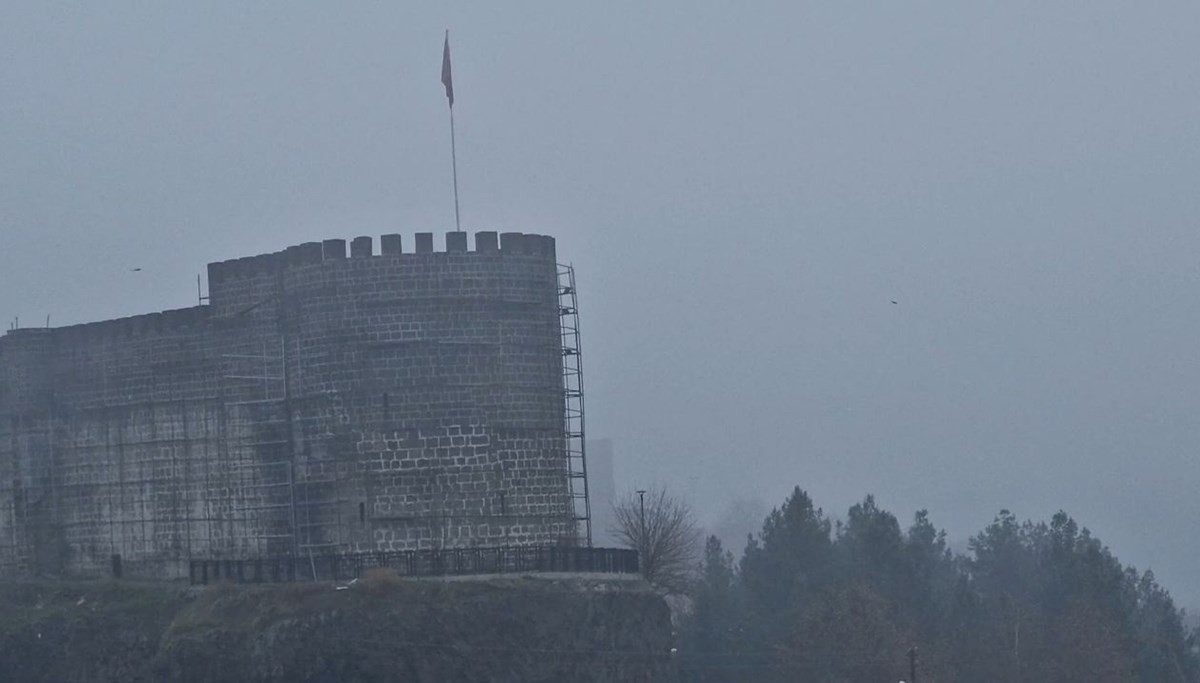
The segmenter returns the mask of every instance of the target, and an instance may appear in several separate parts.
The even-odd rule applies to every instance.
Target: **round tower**
[[[370,238],[336,240],[300,245],[279,253],[210,265],[209,289],[216,324],[227,319],[232,347],[277,349],[278,402],[284,431],[267,430],[265,414],[248,416],[245,443],[275,444],[248,455],[245,462],[264,469],[255,479],[278,484],[258,517],[280,540],[259,551],[310,553],[561,543],[577,542],[564,435],[563,355],[558,302],[558,271],[553,237],[515,233],[476,232],[474,250],[469,250],[466,232],[447,233],[444,252],[434,250],[432,233],[419,233],[410,251],[398,235],[384,235],[377,254]]]

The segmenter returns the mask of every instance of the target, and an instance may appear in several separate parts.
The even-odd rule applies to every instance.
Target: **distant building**
[[[593,545],[607,547],[619,545],[615,536],[611,531],[615,521],[613,509],[617,494],[614,476],[614,462],[613,441],[608,438],[587,440],[586,446],[588,470],[589,493],[591,508]]]

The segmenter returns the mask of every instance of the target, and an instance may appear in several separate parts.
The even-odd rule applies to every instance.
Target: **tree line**
[[[843,522],[833,523],[798,486],[781,506],[771,511],[738,560],[710,535],[685,591],[687,598],[678,623],[678,661],[682,681],[878,683],[908,680],[913,672],[919,681],[1066,683],[1151,682],[1200,682],[1200,651],[1179,610],[1151,573],[1124,566],[1096,537],[1061,511],[1048,522],[1021,521],[1005,510],[969,541],[969,555],[954,554],[924,511],[918,512],[906,530],[870,496],[850,508]],[[671,579],[663,592],[680,593],[680,572],[651,568]]]

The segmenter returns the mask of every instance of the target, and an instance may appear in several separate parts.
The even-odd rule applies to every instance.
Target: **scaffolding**
[[[580,543],[592,547],[592,532],[585,449],[583,374],[580,341],[580,332],[575,275],[573,265],[558,264],[558,294],[561,336],[564,409],[564,439],[568,482],[573,516]]]
[[[286,549],[295,554],[297,542],[295,466],[287,401],[285,348],[281,340],[278,346],[264,341],[254,352],[223,354],[219,407],[220,448],[226,476],[231,476],[240,491],[233,498],[229,521],[239,526],[237,531],[230,529],[230,539],[242,545],[242,552],[249,555]]]
[[[318,425],[319,417],[295,414],[289,383],[289,352],[287,340],[281,335],[278,344],[264,342],[260,353],[224,354],[223,359],[226,371],[222,378],[222,439],[227,465],[240,481],[242,504],[234,509],[234,519],[242,524],[249,551],[261,554],[279,553],[283,545],[290,554],[301,557],[338,550],[342,541],[340,507],[343,502],[337,459],[320,455],[326,449],[316,448],[299,458],[297,430],[311,445],[328,437]]]

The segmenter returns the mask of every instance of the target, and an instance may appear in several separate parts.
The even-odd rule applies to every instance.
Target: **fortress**
[[[192,308],[59,328],[13,329],[0,338],[0,575],[39,574],[98,576],[112,572],[152,578],[186,577],[189,558],[247,558],[394,550],[546,544],[590,545],[573,272],[558,265],[552,237],[515,233],[478,232],[470,251],[466,232],[447,233],[444,252],[434,252],[432,233],[417,233],[414,252],[405,252],[399,235],[383,235],[376,254],[372,238],[336,239],[290,247],[281,252],[208,264],[208,298]]]

